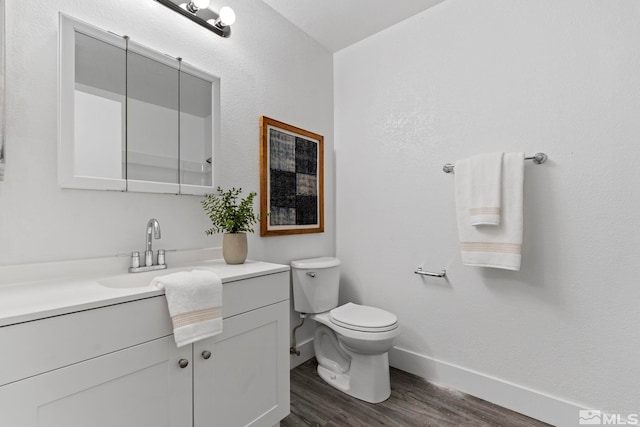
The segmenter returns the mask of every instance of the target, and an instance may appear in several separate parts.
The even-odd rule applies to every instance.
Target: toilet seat
[[[397,318],[394,314],[378,308],[350,303],[348,303],[333,309],[329,313],[329,318],[332,323],[341,327],[357,331],[366,332],[384,332],[393,330],[397,328]]]

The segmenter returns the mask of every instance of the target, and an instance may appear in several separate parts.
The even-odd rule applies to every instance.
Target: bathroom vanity
[[[0,376],[0,424],[14,427],[57,426],[73,427],[244,426],[274,426],[289,413],[289,266],[252,262],[237,266],[230,266],[221,261],[210,261],[184,268],[212,267],[223,280],[223,334],[180,348],[176,347],[164,292],[147,286],[152,277],[181,269],[174,268],[158,273],[125,274],[101,278],[86,277],[62,278],[9,285],[0,283]]]

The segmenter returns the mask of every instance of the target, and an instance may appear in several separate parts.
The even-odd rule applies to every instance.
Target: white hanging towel
[[[151,285],[160,289],[164,289],[174,330],[174,336],[177,348],[222,333],[222,281],[216,273],[208,270],[193,270],[174,273],[157,277],[152,280]]]
[[[469,184],[470,195],[469,216],[471,225],[499,225],[501,217],[501,192],[502,182],[503,152],[497,153],[482,154],[474,156],[469,159],[470,165],[470,186]]]
[[[456,161],[455,168],[455,188],[457,221],[462,261],[465,265],[498,268],[519,271],[521,263],[521,253],[523,233],[523,195],[524,173],[524,153],[504,153],[502,160],[501,199],[501,217],[500,224],[496,226],[472,226],[469,219],[471,182],[470,178],[471,168],[470,158]]]

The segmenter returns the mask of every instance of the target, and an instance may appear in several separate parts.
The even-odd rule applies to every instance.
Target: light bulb
[[[228,26],[232,25],[235,21],[236,17],[235,13],[231,7],[225,6],[221,8],[219,16],[220,23],[224,26]]]
[[[210,2],[210,0],[192,0],[195,5],[198,9],[206,8],[209,6]]]

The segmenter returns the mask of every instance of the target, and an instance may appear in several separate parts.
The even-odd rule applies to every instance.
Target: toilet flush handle
[[[316,273],[314,272],[308,272],[305,274],[313,278],[317,277],[316,276]]]

